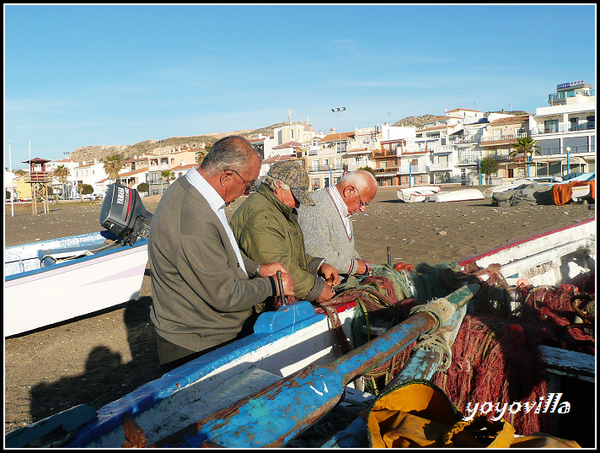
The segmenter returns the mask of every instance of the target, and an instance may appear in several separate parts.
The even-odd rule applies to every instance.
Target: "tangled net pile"
[[[338,295],[330,301],[315,306],[316,310],[327,313],[336,333],[340,350],[344,354],[370,340],[371,325],[378,322],[389,328],[408,318],[411,309],[417,305],[448,295],[466,282],[477,282],[481,287],[474,300],[475,313],[466,315],[451,349],[452,362],[447,370],[436,372],[431,381],[443,389],[463,414],[469,401],[494,402],[535,401],[548,394],[539,344],[544,344],[591,354],[595,354],[594,325],[594,294],[579,294],[574,285],[562,285],[558,288],[528,286],[510,287],[500,273],[500,267],[496,264],[482,270],[474,265],[461,271],[457,263],[443,263],[433,266],[423,263],[408,271],[397,271],[390,266],[376,266],[370,275],[338,289]],[[376,394],[402,369],[415,343],[411,345],[364,376],[365,389]],[[538,431],[552,432],[547,414],[540,413],[535,415],[522,411],[514,414],[506,413],[505,418],[519,434],[528,435]],[[336,313],[336,308],[354,302],[358,305],[352,323],[351,341],[345,336]],[[523,300],[518,313],[511,311],[510,301],[516,298]],[[583,318],[583,322],[575,322],[576,314]]]

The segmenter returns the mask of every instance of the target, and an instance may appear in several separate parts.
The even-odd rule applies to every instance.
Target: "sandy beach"
[[[97,409],[160,376],[149,315],[151,297],[148,270],[139,298],[95,315],[25,334],[5,339],[5,433],[82,403],[88,403]],[[395,188],[381,188],[365,213],[359,213],[353,217],[357,248],[362,257],[374,263],[386,263],[389,250],[392,263],[400,261],[411,264],[456,261],[510,242],[595,217],[594,205],[573,204],[562,206],[544,205],[509,207],[492,206],[489,199],[447,203],[403,203],[398,200]],[[50,212],[33,215],[30,205],[14,205],[14,216],[10,204],[5,206],[5,246],[21,244],[100,230],[99,217],[101,201],[50,205]],[[227,207],[229,216],[243,201],[244,196]],[[146,200],[143,204],[152,213],[157,204]]]

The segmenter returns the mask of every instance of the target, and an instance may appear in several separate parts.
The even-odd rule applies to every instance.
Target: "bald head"
[[[368,192],[372,192],[372,196],[370,198],[374,197],[377,191],[377,183],[375,178],[371,172],[364,170],[357,170],[348,173],[339,180],[337,184],[343,187],[347,185],[352,185],[356,187],[362,195],[363,192]]]
[[[374,176],[369,171],[363,170],[358,170],[348,173],[341,178],[335,186],[347,206],[350,216],[360,210],[364,211],[366,207],[376,195],[377,191],[377,182]]]
[[[248,166],[257,163],[260,167],[260,156],[248,141],[244,138],[240,136],[229,136],[219,140],[212,146],[200,165],[203,170],[209,174],[215,174],[220,172],[225,169],[232,169],[239,172]]]

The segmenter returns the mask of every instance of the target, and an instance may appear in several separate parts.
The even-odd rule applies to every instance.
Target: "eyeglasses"
[[[250,192],[249,191],[252,185],[255,181],[247,182],[237,171],[233,169],[229,169],[228,171],[232,171],[241,178],[245,185],[245,188],[244,193]]]
[[[359,208],[364,206],[365,208],[369,206],[369,203],[365,203],[362,199],[359,192],[358,191],[355,186],[355,188],[356,192],[359,198],[360,202]]]

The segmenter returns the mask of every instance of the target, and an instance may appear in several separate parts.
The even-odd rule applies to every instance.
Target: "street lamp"
[[[481,166],[481,156],[478,156],[478,174],[479,184],[481,187],[482,183]]]
[[[570,147],[566,147],[567,157],[567,174],[571,173],[570,172],[570,153],[571,149]]]
[[[341,117],[342,113],[347,109],[345,107],[341,107],[340,109],[339,107],[335,109],[332,108],[331,111],[338,114],[339,120],[339,143],[338,152],[341,152]]]
[[[333,167],[330,163],[329,167],[330,173],[329,183],[329,187],[333,186],[332,175],[332,171]]]
[[[529,165],[531,153],[529,152],[526,153],[527,161],[527,177],[531,176],[530,175],[530,170]]]

